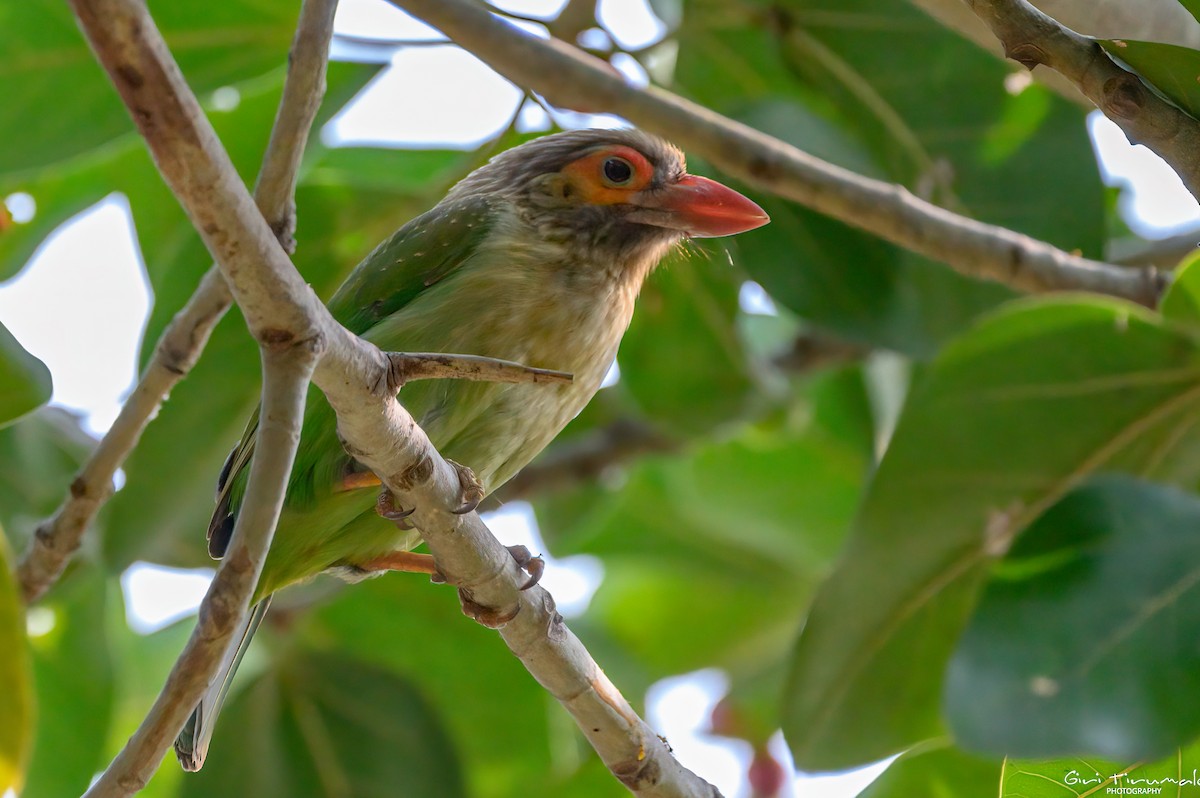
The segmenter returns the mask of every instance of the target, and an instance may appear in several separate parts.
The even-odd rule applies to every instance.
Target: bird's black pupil
[[[612,182],[619,184],[627,182],[632,176],[632,167],[626,160],[615,158],[611,158],[605,161],[603,169],[605,177]]]

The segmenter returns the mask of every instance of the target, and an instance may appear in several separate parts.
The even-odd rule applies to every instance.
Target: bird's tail
[[[235,673],[255,633],[259,627],[270,605],[270,595],[253,607],[243,627],[236,645],[230,647],[224,657],[215,679],[203,696],[175,741],[174,748],[181,766],[187,771],[198,771],[204,764],[218,715],[225,700]]]

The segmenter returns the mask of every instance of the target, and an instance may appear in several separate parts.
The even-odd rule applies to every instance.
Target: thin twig
[[[289,54],[289,66],[283,92],[254,191],[256,203],[284,249],[290,254],[295,250],[294,234],[296,223],[295,190],[306,144],[326,91],[326,74],[337,0],[307,0],[302,3],[296,31]]]
[[[608,471],[640,456],[676,452],[681,446],[681,442],[667,436],[645,422],[636,419],[622,418],[577,438],[555,446],[523,469],[499,490],[489,508],[500,503],[542,495],[599,478]]]
[[[103,503],[112,495],[113,476],[133,450],[169,392],[194,366],[212,331],[231,304],[232,297],[217,267],[207,271],[190,300],[163,331],[148,365],[114,423],[71,484],[70,493],[52,517],[40,523],[18,567],[18,577],[25,602],[34,602],[58,579],[71,555],[79,548],[83,534]],[[304,147],[322,98],[336,0],[307,0],[302,7],[282,97],[255,192],[257,204],[284,246],[294,246],[292,236],[295,226],[294,188]]]
[[[391,385],[397,388],[406,382],[427,379],[456,379],[504,383],[571,384],[574,376],[568,372],[533,367],[506,360],[472,355],[392,352],[387,354],[390,365],[389,378]]]
[[[1016,232],[963,217],[915,197],[904,187],[870,179],[820,160],[788,144],[657,87],[641,89],[628,84],[605,63],[559,40],[538,40],[466,0],[388,0],[435,27],[518,85],[538,92],[557,106],[615,113],[690,150],[731,175],[946,264],[965,275],[1001,282],[1023,291],[1084,290],[1127,298],[1140,304],[1154,307],[1167,281],[1156,269],[1129,269],[1076,256]]]
[[[230,296],[219,273],[211,270],[204,278],[195,294],[167,327],[155,348],[153,355],[134,390],[126,400],[117,418],[71,483],[69,494],[53,515],[39,524],[17,568],[17,576],[25,603],[31,603],[41,597],[60,576],[72,554],[79,548],[84,533],[101,506],[113,494],[113,476],[136,446],[144,429],[160,407],[165,396],[194,365],[214,326],[229,307]]]
[[[1120,240],[1110,243],[1110,259],[1117,263],[1129,266],[1153,265],[1166,271],[1174,270],[1186,257],[1195,254],[1200,245],[1200,229],[1193,228],[1160,240]]]
[[[155,771],[165,749],[171,744],[220,664],[233,635],[245,620],[249,599],[258,580],[282,506],[297,447],[309,381],[320,352],[319,341],[309,340],[300,345],[262,346],[264,385],[257,451],[252,461],[246,499],[239,511],[230,546],[201,605],[196,626],[148,714],[113,762],[86,792],[84,798],[115,798],[129,795],[143,788]]]
[[[140,0],[71,0],[81,26],[142,133],[164,178],[193,221],[223,273],[252,333],[269,353],[300,348],[298,342],[320,342],[327,346],[312,376],[338,415],[338,432],[352,454],[374,470],[405,505],[418,507],[412,518],[448,580],[460,586],[474,617],[501,626],[504,640],[537,679],[567,708],[608,767],[633,791],[646,798],[716,798],[718,791],[675,761],[664,743],[633,711],[565,625],[543,588],[522,591],[527,576],[474,512],[457,515],[462,489],[457,471],[434,451],[427,437],[389,391],[387,356],[336,324],[298,275],[253,203]],[[138,789],[156,766],[167,743],[163,730],[184,718],[176,709],[147,719],[152,730],[136,735],[139,745],[126,748],[101,779],[108,795],[126,795]],[[217,663],[210,653],[228,641],[228,635],[211,640],[193,662],[186,651],[173,672],[187,675],[171,681],[165,691],[177,707],[192,707]],[[250,586],[242,580],[209,591],[232,607],[243,608]],[[244,550],[237,560],[250,560],[242,574],[253,570],[253,556]]]
[[[1024,0],[963,0],[991,29],[1004,48],[1005,55],[1031,70],[1038,65],[1048,66],[1070,80],[1108,117],[1121,127],[1131,142],[1143,144],[1163,158],[1179,175],[1192,194],[1200,199],[1200,123],[1147,88],[1136,75],[1119,66],[1098,42],[1065,27]]]

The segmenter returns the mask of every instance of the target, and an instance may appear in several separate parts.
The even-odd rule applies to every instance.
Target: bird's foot
[[[520,602],[516,603],[510,608],[492,608],[476,603],[469,590],[460,588],[458,592],[463,613],[482,625],[495,629],[501,628],[517,616],[520,610]],[[522,545],[506,547],[519,566],[528,574],[530,578],[519,588],[523,591],[536,585],[544,572],[545,561],[539,556],[532,555],[528,548]]]
[[[415,511],[415,507],[407,509],[396,507],[394,496],[388,488],[383,487],[377,500],[375,508],[376,512],[380,517],[393,522],[401,529],[412,529],[413,527],[407,520]]]
[[[527,590],[538,584],[545,570],[545,563],[542,557],[532,555],[528,548],[522,545],[516,545],[506,547],[520,567],[528,574],[529,578],[519,590]]]
[[[471,469],[447,458],[448,463],[456,470],[460,484],[460,505],[450,512],[460,515],[470,513],[476,509],[486,494],[484,487]]]

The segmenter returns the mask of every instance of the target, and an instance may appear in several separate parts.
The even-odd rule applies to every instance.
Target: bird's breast
[[[471,467],[490,490],[508,479],[546,446],[595,394],[613,360],[632,315],[637,289],[588,270],[583,264],[557,262],[511,246],[498,253],[479,252],[468,267],[428,291],[391,321],[396,328],[389,333],[387,321],[367,337],[374,339],[386,332],[386,348],[474,354],[573,373],[572,384],[525,384],[505,385],[451,382],[436,388],[410,386],[400,395],[444,455]]]

